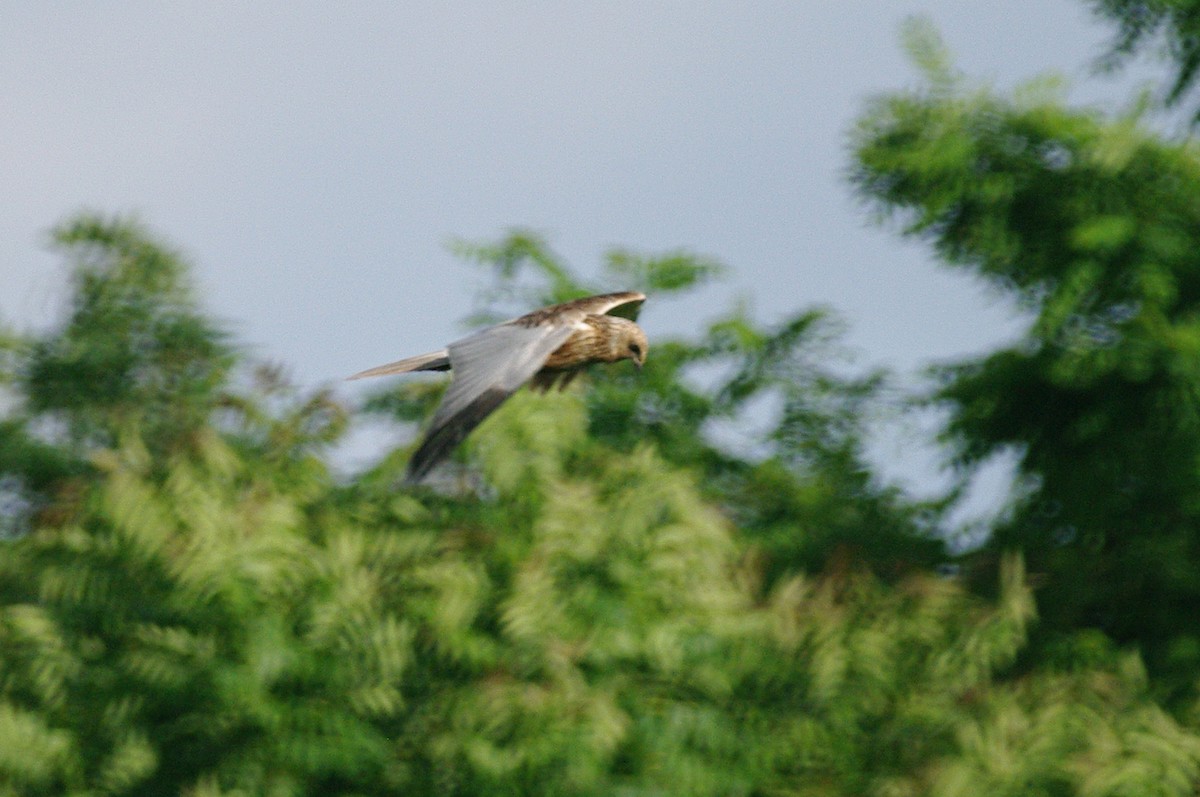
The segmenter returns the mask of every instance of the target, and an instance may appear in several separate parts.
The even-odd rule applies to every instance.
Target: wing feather
[[[426,436],[418,449],[410,459],[407,467],[406,482],[411,485],[420,481],[438,464],[449,456],[465,438],[469,432],[505,401],[512,394],[499,389],[493,389],[484,392],[459,412],[455,419],[431,430]]]
[[[587,315],[612,314],[635,320],[642,304],[646,298],[644,294],[634,291],[626,291],[582,298],[536,310],[508,323],[526,326],[569,324],[577,322]]]
[[[544,364],[549,355],[574,332],[571,327],[524,327],[507,323],[485,329],[448,346],[453,378],[442,403],[435,414],[431,426],[438,427],[452,418],[485,391],[496,388],[512,393],[532,377]]]
[[[347,381],[376,376],[417,371],[444,371],[450,369],[450,362],[446,349],[414,356],[362,371],[346,378]]]
[[[641,292],[628,291],[602,295],[582,300],[585,304],[583,308],[588,314],[608,314],[622,317],[635,321],[646,298]],[[594,306],[590,306],[592,302],[596,302]]]
[[[408,478],[411,483],[417,481],[453,451],[460,442],[493,411],[541,369],[549,355],[571,336],[573,328],[569,326],[547,326],[525,327],[510,322],[483,330],[450,345],[447,350],[454,376],[444,398],[435,414],[425,438],[409,465]]]

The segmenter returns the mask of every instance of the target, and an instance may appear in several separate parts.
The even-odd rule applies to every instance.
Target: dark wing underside
[[[411,485],[420,481],[435,467],[449,457],[465,437],[513,393],[497,388],[492,388],[482,393],[460,410],[458,414],[440,426],[431,428],[419,447],[410,460],[407,468],[406,483]]]

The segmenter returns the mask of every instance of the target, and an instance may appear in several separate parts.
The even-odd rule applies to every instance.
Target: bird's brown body
[[[531,383],[533,387],[544,391],[556,385],[562,390],[576,375],[589,365],[596,363],[611,363],[626,359],[633,359],[640,368],[642,359],[632,356],[628,349],[628,341],[642,331],[633,321],[609,316],[592,314],[585,317],[581,326],[561,346],[550,354],[541,368],[534,376]],[[641,339],[642,358],[647,347],[642,334]]]
[[[356,374],[349,379],[422,370],[454,370],[455,376],[425,438],[409,463],[408,481],[417,481],[446,458],[468,433],[524,383],[543,391],[556,386],[564,389],[584,367],[597,362],[611,363],[630,358],[640,369],[649,347],[644,333],[632,319],[646,297],[639,292],[626,292],[593,296],[543,308],[507,322],[482,330],[439,351],[418,355]]]

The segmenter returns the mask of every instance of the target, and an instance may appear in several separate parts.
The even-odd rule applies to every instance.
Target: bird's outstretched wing
[[[453,375],[449,388],[431,423],[428,434],[409,462],[407,480],[410,484],[418,481],[452,452],[468,433],[542,368],[546,360],[574,332],[574,325],[548,316],[544,322],[531,324],[508,322],[481,331],[448,346],[448,356]]]
[[[634,321],[647,296],[634,290],[586,297],[539,309],[517,319],[510,323],[530,326],[548,323],[572,323],[592,314],[599,315],[607,314],[620,316]]]
[[[590,314],[606,314],[623,317],[635,322],[646,297],[643,293],[632,291],[626,291],[589,297],[580,301],[582,310]]]

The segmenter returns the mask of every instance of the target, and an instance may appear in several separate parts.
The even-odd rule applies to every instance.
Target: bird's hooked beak
[[[648,351],[648,344],[644,334],[633,322],[625,322],[628,326],[620,346],[623,351],[617,357],[622,356],[632,361],[639,371],[642,370]]]

